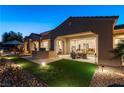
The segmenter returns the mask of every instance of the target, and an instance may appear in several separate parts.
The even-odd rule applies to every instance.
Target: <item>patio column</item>
[[[39,51],[41,47],[41,41],[39,39],[38,43],[39,41]]]
[[[96,57],[95,55],[96,59],[95,57],[95,63],[98,64],[98,54],[99,56],[98,51],[98,46],[99,48],[98,43],[98,39],[99,41],[98,35],[96,35],[96,51],[95,49],[96,53]]]
[[[24,44],[24,53],[27,53],[28,49],[27,51],[28,47],[28,42],[25,41]]]
[[[28,42],[29,44],[29,53],[31,53],[31,40],[30,38]]]

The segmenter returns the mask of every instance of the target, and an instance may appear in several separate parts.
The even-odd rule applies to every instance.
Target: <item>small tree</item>
[[[6,31],[2,36],[2,42],[7,42],[8,40],[9,35]]]
[[[9,31],[11,32],[5,32],[2,36],[2,42],[6,42],[14,40],[19,40],[17,41],[23,42],[23,37],[21,33],[19,32],[17,33],[13,31]]]

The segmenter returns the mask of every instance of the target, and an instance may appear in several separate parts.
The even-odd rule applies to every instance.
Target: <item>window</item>
[[[116,38],[114,42],[115,42],[114,45],[114,47],[117,47],[118,44],[123,42],[121,41],[124,40],[123,38]]]
[[[90,54],[94,54],[96,51],[96,39],[94,38],[82,38],[78,39],[71,39],[70,42],[70,52],[73,51],[77,51],[78,50],[82,51],[86,51]]]
[[[46,48],[47,52],[49,50],[48,43],[48,41],[44,41],[42,44],[42,47],[45,48]]]
[[[70,51],[76,51],[76,40],[71,40],[70,43]]]
[[[64,48],[64,42],[62,40],[58,40],[57,43],[58,43],[57,46],[58,46],[57,51],[58,54],[63,54]]]

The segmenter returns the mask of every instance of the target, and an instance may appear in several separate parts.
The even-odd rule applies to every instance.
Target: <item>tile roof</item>
[[[31,33],[28,38],[32,39],[33,40],[40,40],[40,36],[41,38],[40,34],[32,33]]]
[[[30,36],[33,35],[40,36],[40,34],[35,33],[31,33]]]
[[[43,32],[39,35],[41,35],[41,39],[49,39],[50,37],[50,35],[51,31],[45,31],[47,32]]]
[[[106,19],[109,20],[113,20],[113,19],[115,20],[119,18],[119,16],[89,16],[73,17],[71,16],[53,30],[40,33],[41,34],[32,33],[27,37],[25,38],[30,38],[34,40],[45,39],[49,39],[52,33],[54,34],[52,36],[69,34],[69,33],[73,34],[73,33],[82,31],[83,28],[85,32],[86,31],[94,28],[95,26],[94,22],[97,22],[94,20],[102,20]],[[119,25],[115,26],[115,29],[120,29],[124,27],[124,25]],[[81,26],[84,25],[83,27]]]
[[[59,36],[69,34],[71,33],[72,34],[84,31],[85,32],[90,31],[96,27],[96,24],[98,24],[101,22],[98,20],[104,20],[102,21],[107,20],[117,20],[119,16],[86,16],[82,17],[70,17],[62,23],[57,27],[55,28],[53,32],[54,32],[55,36],[58,35]]]

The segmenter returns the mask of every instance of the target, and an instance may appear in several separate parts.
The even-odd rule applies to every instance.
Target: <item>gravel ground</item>
[[[90,87],[106,87],[110,85],[115,85],[116,84],[120,85],[124,85],[124,68],[122,67],[104,67],[102,71],[102,67],[99,66],[96,71],[91,81]]]
[[[0,87],[45,87],[48,85],[44,83],[38,79],[33,75],[29,73],[30,72],[24,70],[19,66],[10,60],[2,59],[2,61],[0,63]]]

